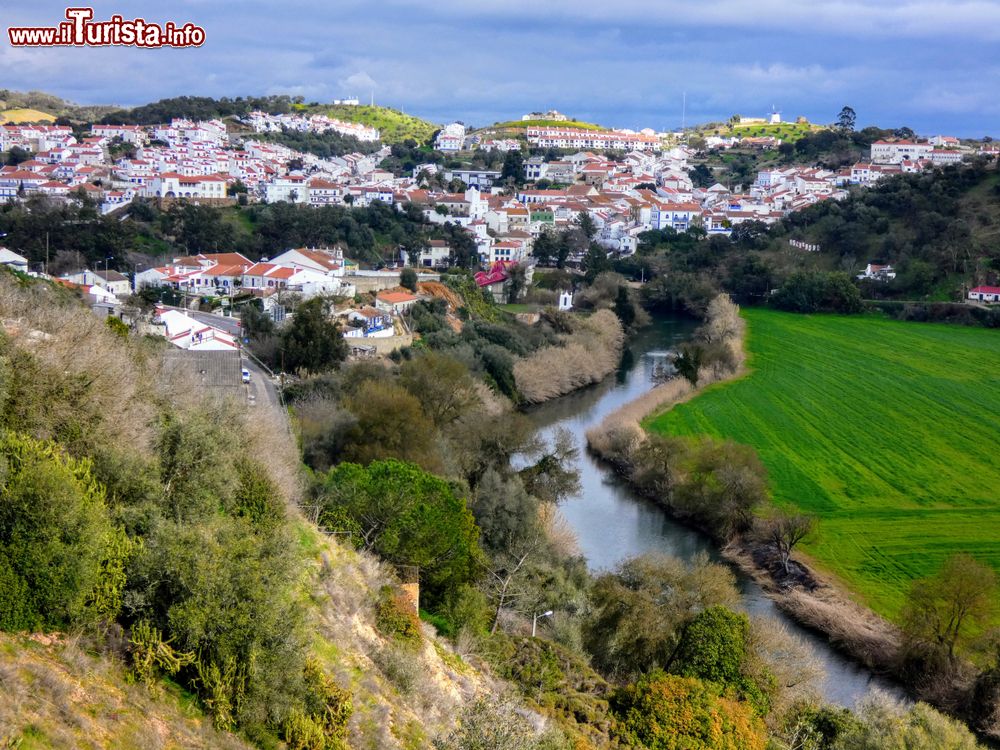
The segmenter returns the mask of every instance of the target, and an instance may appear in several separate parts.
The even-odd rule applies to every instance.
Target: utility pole
[[[49,233],[50,232],[46,231],[46,244],[45,259],[44,274],[48,276],[47,269],[49,261]]]

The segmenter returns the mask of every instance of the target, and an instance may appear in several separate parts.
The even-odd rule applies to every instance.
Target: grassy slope
[[[705,128],[698,128],[702,135],[716,135],[724,137],[757,137],[770,136],[779,138],[787,142],[795,142],[808,133],[824,129],[823,127],[809,123],[782,122],[777,124],[751,124],[733,127],[723,124],[717,127]]]
[[[818,515],[819,531],[805,549],[823,567],[835,573],[876,610],[891,617],[898,613],[910,580],[934,572],[949,553],[969,552],[1000,570],[1000,495],[1000,432],[995,417],[1000,410],[1000,333],[990,330],[897,322],[866,317],[802,316],[763,310],[747,310],[752,375],[737,382],[711,388],[703,395],[651,420],[649,428],[662,432],[724,436],[755,447],[768,468],[777,503]]]
[[[529,127],[566,127],[590,130],[606,130],[606,128],[596,124],[581,121],[533,120],[526,121],[519,120],[497,123],[483,130],[514,129],[523,129]]]
[[[216,731],[189,695],[170,683],[160,683],[151,690],[141,685],[128,684],[120,663],[89,654],[73,640],[60,636],[18,636],[0,633],[0,747],[36,750],[44,748],[138,750],[149,748],[213,748],[248,749],[252,747],[233,735]]]
[[[56,116],[34,109],[20,109],[10,109],[0,112],[0,122],[18,124],[24,123],[53,122],[56,120]]]
[[[335,105],[322,105],[309,109],[310,112],[321,113],[343,121],[359,123],[379,128],[382,142],[391,144],[401,142],[409,137],[421,144],[426,143],[439,126],[417,117],[406,114],[398,110],[379,106],[361,105],[357,106]]]

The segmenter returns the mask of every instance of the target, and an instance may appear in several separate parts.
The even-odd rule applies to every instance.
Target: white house
[[[344,276],[344,266],[343,251],[335,248],[300,248],[298,249],[290,249],[273,258],[269,262],[276,265],[286,266],[296,269],[309,269],[328,276]]]
[[[27,272],[28,268],[28,260],[24,257],[6,248],[0,247],[0,265],[4,265],[21,272]]]
[[[398,314],[407,310],[415,304],[418,300],[417,296],[404,291],[384,291],[377,294],[375,307],[379,310]]]
[[[968,298],[970,300],[976,301],[987,304],[1000,304],[1000,286],[977,286],[969,291]]]
[[[457,151],[461,150],[464,144],[466,130],[464,125],[456,122],[445,126],[437,135],[434,146],[438,151]]]
[[[132,286],[128,278],[116,271],[110,269],[106,271],[102,270],[95,271],[85,270],[77,273],[60,276],[62,280],[85,286],[97,286],[110,292],[114,295],[128,295],[131,291]]]
[[[867,279],[878,281],[887,281],[896,278],[896,273],[891,265],[882,265],[869,263],[861,274],[856,277],[860,280]]]
[[[144,186],[142,192],[145,197],[165,198],[208,199],[220,200],[226,198],[226,178],[215,175],[197,175],[189,176],[174,172],[166,172],[155,176]]]
[[[182,312],[161,307],[156,307],[157,319],[165,326],[165,336],[169,342],[178,348],[195,351],[229,351],[238,349],[238,343],[235,337],[213,326],[201,323]]]
[[[935,147],[929,143],[920,143],[908,140],[897,140],[895,141],[877,141],[871,144],[871,162],[878,164],[896,164],[906,160],[916,160],[929,158]]]

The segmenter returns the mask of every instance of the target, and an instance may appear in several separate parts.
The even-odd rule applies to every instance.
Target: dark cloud
[[[674,0],[601,0],[499,0],[419,2],[404,0],[272,3],[259,0],[225,3],[191,0],[170,3],[122,0],[94,3],[98,19],[115,13],[152,20],[192,21],[206,28],[208,40],[202,48],[187,50],[86,49],[26,50],[0,46],[4,87],[44,89],[78,101],[134,104],[178,94],[225,95],[288,92],[319,100],[354,94],[441,121],[456,119],[479,124],[516,116],[527,110],[553,107],[610,125],[667,128],[680,123],[682,97],[686,92],[688,120],[723,119],[736,112],[761,114],[775,105],[786,114],[830,122],[844,103],[855,107],[863,124],[908,125],[926,132],[939,130],[965,135],[997,134],[1000,105],[994,94],[1000,81],[1000,2],[932,2],[835,0],[821,4],[787,0],[705,0],[699,4]],[[6,25],[47,25],[61,20],[66,4],[42,0],[5,11]]]

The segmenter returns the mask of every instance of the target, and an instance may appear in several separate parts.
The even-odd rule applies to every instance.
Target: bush
[[[90,461],[69,458],[54,444],[7,432],[0,434],[0,597],[11,604],[0,613],[0,624],[6,628],[20,628],[38,624],[50,627],[64,627],[85,617],[88,600],[100,583],[101,564],[107,553],[113,532],[105,506],[104,492],[92,476]]]
[[[699,613],[685,628],[675,656],[668,668],[670,672],[681,676],[694,677],[715,683],[728,691],[733,691],[737,697],[750,703],[760,716],[769,713],[770,703],[767,692],[771,685],[758,685],[750,678],[748,671],[750,656],[750,621],[746,614],[734,612],[722,606],[712,606]]]
[[[376,614],[376,628],[384,635],[402,644],[415,647],[421,643],[422,636],[419,617],[413,610],[412,602],[401,592],[393,590],[392,586],[385,586],[380,590],[375,610]]]
[[[744,704],[721,697],[714,687],[695,679],[655,673],[630,686],[617,690],[611,699],[611,708],[618,720],[617,733],[619,740],[652,750],[764,750],[767,744],[766,731],[761,723]]]
[[[729,568],[700,559],[688,566],[679,559],[660,554],[648,554],[622,562],[615,571],[602,574],[594,582],[591,595],[593,614],[584,626],[584,645],[592,656],[594,666],[606,676],[615,679],[628,679],[657,668],[667,669],[679,644],[685,627],[702,609],[716,605],[735,605],[737,598],[733,575]]]

